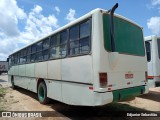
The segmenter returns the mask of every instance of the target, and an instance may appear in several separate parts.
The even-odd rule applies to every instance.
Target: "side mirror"
[[[9,62],[9,58],[7,58],[7,62]]]

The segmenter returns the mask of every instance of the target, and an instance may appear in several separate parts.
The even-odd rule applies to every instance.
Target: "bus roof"
[[[30,44],[22,48],[17,51],[14,52],[10,55],[14,55],[13,54],[18,52],[32,45],[45,39],[51,36],[52,35],[64,30],[65,29],[71,26],[80,22],[81,21],[85,20],[85,19],[90,17],[95,13],[97,12],[108,13],[108,10],[106,10],[99,8],[97,8],[84,15],[69,23],[59,28],[48,35],[39,39],[40,40],[37,40]],[[125,18],[125,17],[115,13],[114,16],[116,16],[129,22],[141,28],[142,30],[143,28],[141,26],[127,18]]]
[[[155,39],[159,38],[160,40],[160,36],[154,35],[149,35],[151,36],[147,36],[143,39],[146,41],[153,40],[153,37]]]

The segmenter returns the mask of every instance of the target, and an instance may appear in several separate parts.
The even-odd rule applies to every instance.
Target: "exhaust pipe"
[[[112,9],[107,12],[110,12],[110,23],[111,25],[110,30],[111,40],[112,52],[115,52],[115,45],[114,32],[114,17],[113,19],[114,15],[114,10],[115,12],[116,8],[118,8],[118,3],[116,3],[112,8]]]

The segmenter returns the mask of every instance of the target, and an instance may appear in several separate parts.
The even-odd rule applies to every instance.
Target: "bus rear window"
[[[144,56],[145,54],[144,46],[143,35],[142,29],[136,25],[133,24],[121,18],[114,16],[114,29],[115,47],[115,51],[120,53],[123,54],[128,54],[140,56]],[[110,29],[111,25],[110,22],[110,18],[109,14],[104,14],[103,16],[103,20],[104,38],[104,46],[107,51],[111,51],[111,44]]]

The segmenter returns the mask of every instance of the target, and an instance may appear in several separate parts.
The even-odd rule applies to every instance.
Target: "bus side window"
[[[146,41],[145,43],[147,56],[147,61],[149,62],[151,59],[151,49],[150,42]]]
[[[26,56],[23,56],[22,60],[23,58],[22,62],[23,64],[26,63]]]
[[[30,46],[26,48],[27,52],[26,62],[29,63],[30,61],[31,48]]]
[[[31,46],[31,53],[35,53],[36,51],[36,45],[35,44]]]
[[[42,50],[42,42],[38,42],[36,45],[36,52],[38,52]]]
[[[20,52],[18,52],[17,55],[16,63],[19,64],[20,64]]]
[[[12,58],[11,60],[12,56],[9,56],[9,62],[8,60],[9,68],[10,69],[12,65]]]
[[[11,64],[13,67],[14,63],[14,58],[12,54],[11,59]]]
[[[61,57],[65,57],[66,55],[66,51],[67,47],[66,49],[66,44],[60,46],[59,55]]]
[[[26,61],[26,57],[27,49],[24,49],[20,51],[20,64],[24,64]]]
[[[26,62],[29,63],[30,61],[30,55],[27,55]]]
[[[38,61],[36,62],[41,61],[42,61],[42,51],[38,52],[37,52],[35,56],[35,61]]]
[[[159,59],[160,57],[160,39],[157,39],[158,51]]]
[[[50,42],[50,49],[49,53],[50,55],[49,54],[50,59],[54,59],[59,58],[59,48],[60,38],[60,34],[59,33],[57,34],[52,36]]]
[[[50,50],[50,58],[53,59],[57,58],[56,54],[57,52],[56,47],[52,47]]]
[[[44,50],[43,53],[43,60],[48,60],[49,56],[49,50],[47,49],[48,50]]]
[[[80,25],[80,38],[88,37],[90,34],[90,21],[89,20],[85,22],[81,24]]]
[[[62,44],[66,43],[68,38],[68,34],[67,30],[65,30],[61,32],[60,35],[60,44]]]
[[[90,29],[91,31],[90,26],[90,20],[89,20],[81,24],[80,25],[80,53],[88,53],[90,49],[90,44],[89,46],[90,42]]]
[[[43,50],[45,50],[49,48],[49,38],[48,38],[43,41],[43,45],[41,46],[43,46]]]
[[[60,46],[59,55],[61,58],[66,56],[66,55],[67,51],[66,53],[67,49],[67,45],[66,45],[68,37],[68,32],[69,31],[65,30],[61,32],[60,35]]]
[[[33,62],[35,61],[35,58],[36,54],[34,53],[35,54],[31,54],[31,56],[30,61]]]
[[[31,48],[30,45],[27,49],[27,55],[31,54]]]
[[[70,28],[69,35],[70,33],[69,43],[70,41],[69,46],[69,55],[75,55],[87,53],[90,51],[90,30],[91,32],[90,25],[90,20],[86,20],[88,21],[85,21],[78,25],[76,25]]]
[[[80,53],[88,53],[90,49],[89,46],[89,37],[87,37],[80,40]]]
[[[69,47],[70,45],[69,49],[69,53],[70,55],[74,55],[79,54],[79,25],[78,25],[71,27],[69,33],[70,34],[69,37],[70,35],[69,42],[70,40]]]

